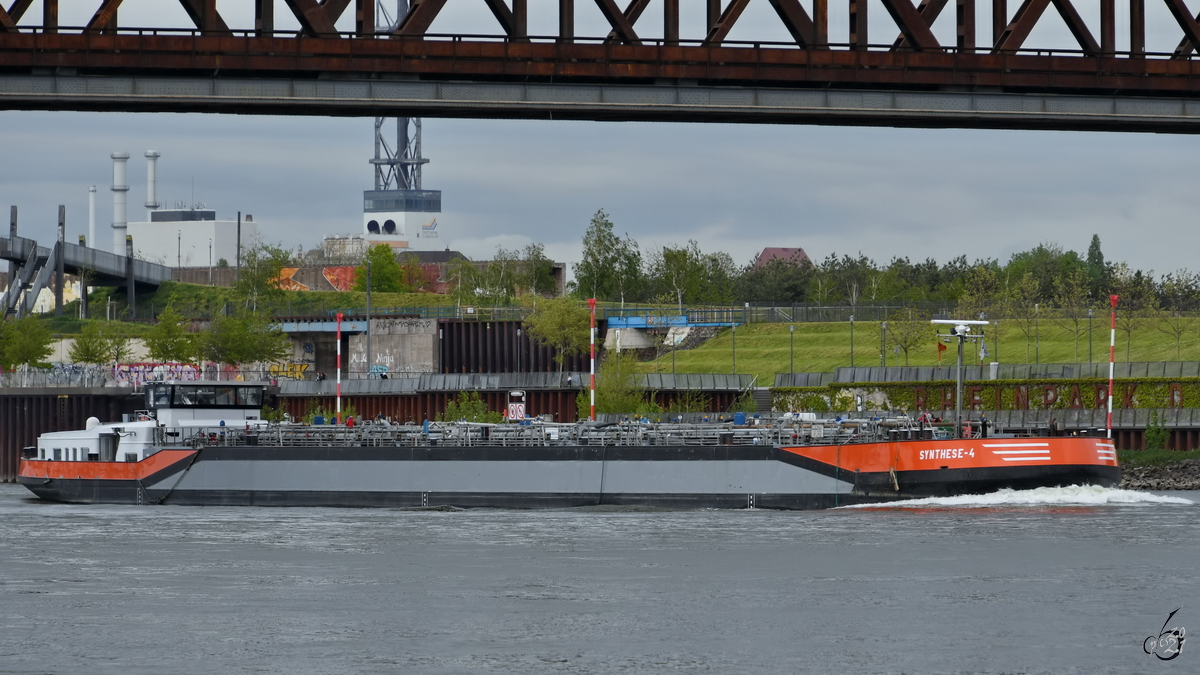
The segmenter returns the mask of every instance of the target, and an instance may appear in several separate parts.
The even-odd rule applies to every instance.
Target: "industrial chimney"
[[[113,195],[113,252],[119,255],[124,255],[126,246],[127,224],[127,193],[129,189],[127,182],[127,162],[129,158],[129,153],[114,153],[110,156],[113,160],[113,184],[111,188]]]
[[[86,243],[87,247],[96,248],[98,242],[96,240],[96,197],[97,189],[95,185],[91,185],[88,190],[89,194],[89,228]]]
[[[151,221],[152,218],[149,212],[156,210],[161,206],[157,199],[156,186],[157,182],[156,173],[156,160],[160,157],[160,153],[153,151],[148,151],[144,153],[148,161],[147,170],[147,200],[144,206],[148,209],[147,222]]]

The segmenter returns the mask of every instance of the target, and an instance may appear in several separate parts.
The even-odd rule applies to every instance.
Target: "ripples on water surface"
[[[0,673],[615,673],[651,672],[1058,673],[1199,672],[1200,644],[1168,664],[1142,653],[1142,641],[1159,630],[1169,611],[1183,605],[1172,623],[1199,631],[1200,493],[1152,494],[1090,488],[1028,491],[816,512],[579,510],[547,511],[435,511],[84,506],[36,503],[18,486],[0,484]]]

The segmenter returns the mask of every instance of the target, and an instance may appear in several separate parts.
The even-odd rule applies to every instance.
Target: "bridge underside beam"
[[[768,123],[946,128],[1033,129],[1200,133],[1200,99],[1030,93],[791,89],[775,87],[725,87],[684,84],[629,85],[418,81],[214,78],[42,76],[0,75],[0,109],[119,111],[185,111],[245,114],[348,116],[405,115],[423,117]]]
[[[833,87],[874,87],[892,89],[1018,90],[1051,93],[1109,93],[1121,95],[1200,95],[1200,61],[1159,58],[1098,58],[1073,55],[923,53],[911,51],[854,51],[741,46],[682,46],[441,39],[429,37],[381,39],[212,37],[171,35],[0,33],[0,74],[63,73],[99,76],[88,86],[103,88],[101,79],[115,75],[237,78],[241,77],[350,79],[493,80],[635,84],[687,80],[703,84]]]

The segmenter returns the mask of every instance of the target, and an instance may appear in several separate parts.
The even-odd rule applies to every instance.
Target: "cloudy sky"
[[[439,243],[481,260],[496,249],[540,241],[557,261],[576,261],[588,219],[601,207],[646,249],[696,239],[705,251],[724,250],[742,264],[765,246],[801,246],[813,257],[860,252],[883,263],[895,256],[1000,258],[1048,241],[1082,252],[1097,232],[1109,257],[1161,273],[1182,267],[1199,268],[1192,249],[1200,192],[1193,185],[1200,138],[1138,134],[879,129],[796,126],[557,122],[425,119],[425,187],[444,191]],[[311,248],[327,235],[361,231],[361,192],[372,187],[372,119],[164,114],[0,112],[0,208],[18,205],[23,235],[52,239],[58,203],[67,206],[69,240],[87,231],[87,186],[97,185],[100,241],[107,241],[111,209],[111,152],[129,152],[130,220],[144,216],[146,149],[159,150],[159,201],[201,200],[223,217],[252,213],[268,242]],[[431,31],[496,33],[492,17],[480,0],[451,0]],[[187,26],[183,12],[150,0],[126,0],[121,9],[123,25]],[[731,38],[785,39],[768,2],[752,3]],[[1180,34],[1157,4],[1150,2],[1149,50],[1172,49]],[[1036,28],[1027,45],[1070,47],[1070,38],[1050,9],[1043,28]],[[556,21],[551,0],[530,2],[531,33],[552,33]],[[221,14],[235,28],[252,24],[252,2],[219,2]],[[96,3],[64,0],[63,25],[84,23]],[[683,34],[700,34],[700,3],[685,3]],[[882,7],[872,15],[873,43],[895,31]],[[601,26],[580,2],[578,34],[599,34]],[[1126,46],[1125,0],[1118,0],[1118,50]],[[648,38],[657,33],[654,3],[638,26]],[[946,12],[934,33],[951,44],[952,12]],[[845,33],[844,17],[831,7],[831,39]],[[275,11],[282,29],[289,11],[281,1]],[[980,36],[991,35],[985,14],[981,11]],[[1095,7],[1079,9],[1095,27]],[[36,5],[22,24],[39,23]]]

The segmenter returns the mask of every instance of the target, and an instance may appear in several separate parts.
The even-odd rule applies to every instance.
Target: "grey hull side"
[[[434,450],[401,448],[206,448],[195,462],[156,476],[144,485],[144,500],[181,504],[227,504],[355,506],[565,507],[607,504],[676,507],[748,508],[822,508],[852,501],[853,483],[781,461],[777,448],[730,449],[682,447],[584,448],[466,448],[442,447]]]

